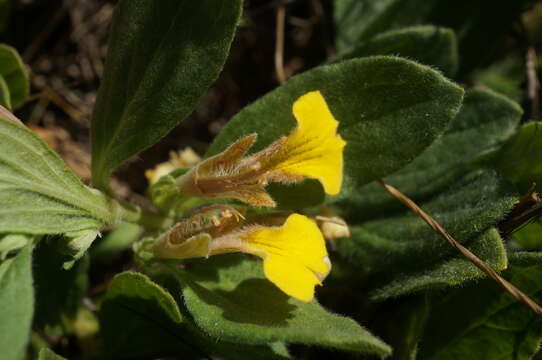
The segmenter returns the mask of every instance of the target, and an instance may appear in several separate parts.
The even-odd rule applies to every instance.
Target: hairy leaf
[[[29,338],[34,304],[34,293],[32,285],[31,252],[31,246],[28,245],[14,257],[4,261],[0,265],[0,335],[0,349],[2,349],[2,359],[9,360],[18,360],[22,358]]]
[[[100,188],[107,188],[107,178],[111,171],[127,159],[153,144],[166,134],[193,110],[199,98],[218,75],[227,57],[241,10],[241,0],[203,0],[199,1],[185,0],[122,0],[116,7],[109,44],[109,50],[103,82],[99,90],[93,117],[92,130],[92,162],[93,183]]]
[[[384,178],[385,182],[394,186],[411,198],[417,201],[425,200],[444,190],[473,168],[478,168],[485,154],[495,151],[508,139],[513,135],[521,117],[522,112],[518,105],[501,96],[487,90],[470,90],[466,93],[463,105],[459,113],[450,123],[445,133],[411,163],[391,175]],[[378,184],[374,183],[365,186],[340,203],[342,209],[357,214],[358,219],[369,216],[389,214],[392,209],[402,209],[403,205],[385,191]]]
[[[385,217],[365,222],[352,228],[352,238],[336,241],[337,250],[352,262],[360,265],[379,278],[374,280],[374,286],[390,286],[387,296],[412,291],[424,283],[436,285],[453,284],[479,275],[468,262],[458,261],[456,250],[432,230],[420,217],[409,210],[404,210],[398,215]],[[467,245],[472,245],[472,250],[476,250],[499,268],[505,267],[504,254],[498,235],[493,233],[478,240],[480,244],[472,243],[476,237],[493,226],[513,205],[516,200],[515,191],[493,172],[480,170],[466,176],[444,192],[427,202],[419,204],[423,209],[434,218],[458,241]],[[408,275],[413,275],[412,279],[408,280]]]
[[[244,346],[215,340],[208,337],[195,327],[181,312],[173,297],[163,288],[142,274],[126,272],[118,275],[114,278],[101,308],[100,319],[105,342],[106,358],[117,359],[137,359],[164,356],[182,355],[184,359],[195,359],[208,358],[213,354],[225,359],[238,360],[260,358],[266,360],[278,360],[287,358],[280,346],[273,350],[264,346]]]
[[[236,342],[262,344],[279,341],[323,346],[384,356],[390,354],[391,348],[352,320],[329,312],[316,302],[304,303],[289,297],[263,277],[260,261],[252,261],[236,255],[226,256],[222,255],[205,260],[195,261],[189,265],[189,271],[180,275],[183,287],[184,300],[188,309],[198,325],[207,333],[216,338]]]
[[[399,278],[372,292],[371,297],[375,300],[380,300],[426,289],[458,285],[468,280],[487,276],[462,255],[458,253],[456,255],[452,255],[447,259],[425,269],[402,274]],[[507,257],[503,242],[497,230],[493,228],[491,228],[470,242],[468,247],[471,251],[488,265],[496,270],[504,270],[507,266]]]
[[[423,64],[433,66],[439,69],[448,76],[453,76],[457,70],[458,64],[458,56],[457,41],[454,33],[451,29],[433,26],[416,26],[382,33],[372,38],[353,47],[348,51],[340,54],[337,61],[361,57],[376,55],[394,55],[418,61]]]
[[[213,142],[207,155],[213,155],[225,149],[229,144],[243,136],[255,132],[259,136],[254,150],[261,149],[283,135],[287,135],[296,124],[292,112],[292,105],[297,98],[311,90],[320,90],[339,123],[339,132],[346,141],[343,197],[349,196],[362,185],[395,171],[414,159],[442,133],[447,124],[456,114],[461,103],[463,91],[434,70],[407,60],[393,57],[372,57],[344,61],[340,63],[319,67],[292,78],[286,83],[245,108],[230,121]],[[296,192],[296,186],[288,186],[285,191]]]
[[[58,156],[39,138],[23,125],[11,120],[0,118],[0,203],[4,205],[0,210],[0,232],[9,232],[35,234],[55,234],[100,228],[114,221],[110,205],[104,196],[86,187]]]

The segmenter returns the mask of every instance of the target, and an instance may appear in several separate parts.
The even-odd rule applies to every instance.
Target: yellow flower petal
[[[286,139],[277,155],[272,159],[277,163],[272,165],[272,170],[278,171],[291,176],[300,176],[318,179],[322,184],[326,193],[334,195],[339,193],[342,183],[343,159],[343,149],[346,143],[336,132],[338,123],[332,115],[322,94],[318,91],[313,91],[302,96],[293,104],[293,112],[298,125]]]
[[[306,217],[298,214],[291,214],[282,227],[258,227],[246,234],[247,247],[243,250],[263,258],[265,276],[285,293],[302,301],[312,301],[314,294],[314,287],[326,277],[331,268],[323,236],[315,223]]]

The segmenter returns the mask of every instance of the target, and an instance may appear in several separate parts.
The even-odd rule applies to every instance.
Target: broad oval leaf
[[[2,79],[1,85],[2,97],[2,104],[9,109],[13,109],[22,105],[28,96],[30,88],[29,81],[23,62],[18,53],[17,50],[10,46],[4,44],[0,44],[0,75]]]
[[[5,232],[37,234],[59,234],[69,232],[99,229],[114,221],[112,207],[104,196],[86,187],[58,156],[38,137],[23,125],[12,120],[0,118],[0,205],[0,233]]]
[[[416,26],[382,33],[367,41],[354,46],[348,51],[340,54],[336,61],[340,61],[353,58],[377,55],[395,55],[414,60],[426,65],[434,66],[450,77],[454,75],[458,66],[458,55],[457,40],[453,30],[446,28],[431,26]]]
[[[135,154],[152,145],[167,133],[193,110],[199,98],[218,75],[226,59],[241,12],[241,0],[160,0],[121,0],[117,6],[114,16],[104,78],[98,93],[92,124],[92,169],[94,185],[103,188],[107,187],[107,178],[113,169]]]
[[[280,291],[263,276],[260,263],[236,255],[222,256],[190,263],[188,272],[179,274],[182,285],[185,304],[197,323],[205,332],[214,337],[235,342],[258,344],[262,344],[280,341],[322,346],[377,355],[382,357],[391,354],[391,348],[351,319],[329,312],[316,302],[304,303],[289,297]]]
[[[18,360],[22,358],[29,338],[33,313],[34,301],[34,293],[32,283],[31,245],[27,245],[24,249],[19,252],[16,256],[5,261],[0,264],[0,320],[0,349],[2,349],[2,359],[9,360]]]
[[[320,90],[336,119],[340,122],[339,132],[346,141],[343,197],[348,196],[362,185],[384,176],[400,168],[415,158],[443,132],[448,122],[455,116],[461,105],[463,90],[443,77],[440,73],[430,68],[405,59],[379,56],[345,61],[340,63],[319,67],[292,78],[286,83],[245,108],[230,121],[217,137],[209,149],[207,156],[215,154],[225,149],[229,144],[243,136],[255,132],[259,136],[254,150],[260,149],[289,132],[296,125],[292,112],[292,105],[297,98],[311,90]],[[291,191],[295,191],[295,187],[290,187]]]

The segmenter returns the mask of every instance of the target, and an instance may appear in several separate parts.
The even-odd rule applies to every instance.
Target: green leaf
[[[153,144],[166,134],[193,110],[202,94],[217,77],[227,57],[241,10],[241,0],[163,0],[158,2],[151,0],[124,0],[119,2],[114,16],[109,45],[109,52],[103,81],[98,93],[92,124],[92,162],[93,184],[103,188],[107,186],[107,178],[113,169],[132,156]]]
[[[397,0],[381,0],[377,1],[363,0],[335,0],[334,18],[337,30],[336,41],[337,48],[340,52],[349,51],[361,42],[369,39],[378,34],[389,30],[411,25],[422,23],[424,19],[438,0],[407,1]]]
[[[329,312],[316,302],[304,303],[289,297],[264,278],[259,261],[249,260],[237,255],[227,256],[222,255],[205,260],[195,261],[189,265],[188,272],[179,274],[183,287],[183,298],[188,309],[196,322],[205,332],[214,337],[234,342],[262,344],[280,341],[322,346],[345,350],[368,353],[383,356],[390,354],[391,348],[352,320]]]
[[[345,61],[337,64],[319,67],[292,78],[286,83],[245,108],[230,121],[217,137],[209,149],[207,156],[220,152],[241,136],[256,132],[259,138],[253,150],[259,150],[280,137],[289,133],[296,123],[292,113],[292,105],[297,98],[311,90],[321,90],[331,110],[340,123],[339,132],[346,141],[343,197],[351,196],[360,186],[393,172],[412,160],[430,145],[444,130],[447,124],[456,114],[461,103],[463,90],[447,80],[439,73],[434,70],[407,60],[393,57],[372,57]],[[295,193],[297,186],[288,186],[289,192]]]
[[[538,348],[542,339],[542,319],[524,305],[519,303],[492,280],[488,279],[453,291],[445,296],[436,297],[420,348],[420,359],[462,359],[471,360],[484,358],[491,359],[507,359],[522,360],[531,359]],[[538,302],[542,299],[542,258],[539,254],[527,254],[517,253],[510,255],[510,268],[502,273],[504,277]]]
[[[23,104],[29,94],[29,80],[23,63],[16,49],[10,46],[4,44],[0,44],[0,74],[2,81],[1,89],[3,101],[2,105],[6,106],[8,109],[17,108]],[[6,90],[8,91],[6,95]]]
[[[51,350],[47,348],[44,348],[40,351],[38,360],[66,360],[66,359],[56,354]]]
[[[394,297],[426,289],[459,285],[468,280],[483,277],[486,275],[461,254],[453,255],[429,268],[418,271],[403,274],[398,278],[372,292],[371,296],[373,300],[383,300],[387,298]],[[507,266],[507,257],[503,242],[498,232],[495,228],[491,228],[470,242],[468,248],[484,262],[495,270],[504,270]]]
[[[0,320],[0,349],[2,349],[2,359],[7,360],[20,360],[24,353],[30,334],[31,323],[33,314],[34,298],[32,283],[31,254],[31,245],[27,246],[16,256],[5,261],[0,264]]]
[[[514,137],[510,139],[497,156],[495,156],[496,167],[512,182],[522,184],[529,186],[533,182],[542,183],[542,122],[529,122],[521,127],[517,132]]]
[[[414,60],[426,65],[434,66],[450,77],[454,75],[458,66],[458,56],[457,41],[453,30],[434,26],[416,26],[382,33],[374,37],[351,48],[349,51],[339,54],[338,61],[354,58],[376,55],[395,55]]]
[[[139,225],[128,223],[122,223],[106,235],[104,239],[91,249],[92,256],[101,257],[114,254],[130,248],[133,243],[142,233],[142,229]]]
[[[67,258],[59,253],[54,238],[41,240],[33,253],[34,282],[36,290],[36,314],[34,320],[34,328],[61,335],[75,321],[78,310],[88,289],[88,276],[89,262],[87,257],[80,260],[68,271],[62,267]]]
[[[279,360],[287,358],[263,346],[243,346],[215,340],[208,337],[199,330],[182,314],[175,300],[167,291],[144,275],[139,273],[125,272],[116,276],[111,283],[100,312],[100,319],[106,353],[106,358],[119,359],[139,359],[182,354],[183,359],[195,359],[208,358],[212,355],[217,355],[222,358],[234,360],[251,359]]]
[[[500,61],[496,62],[485,68],[474,71],[472,75],[472,82],[482,85],[506,96],[515,101],[520,102],[524,100],[526,93],[522,87],[524,83],[526,75],[524,60],[521,56],[517,55],[518,56],[510,56]]]
[[[351,228],[352,237],[335,242],[339,253],[354,263],[364,267],[368,271],[377,277],[373,282],[375,287],[391,286],[379,298],[415,290],[425,283],[433,285],[456,284],[477,274],[469,263],[457,260],[457,250],[440,237],[418,216],[409,210],[404,210],[397,215],[370,220]],[[491,233],[473,243],[474,239],[490,228],[511,208],[516,201],[515,191],[493,172],[480,170],[464,177],[446,191],[420,205],[423,209],[440,223],[455,239],[477,251],[500,268],[505,265],[503,250],[497,234]],[[405,288],[401,287],[400,279],[405,284]],[[409,274],[414,277],[407,280]]]
[[[445,133],[411,163],[383,180],[387,183],[393,185],[405,194],[416,201],[421,201],[429,198],[439,193],[460,179],[464,174],[472,169],[478,168],[485,155],[499,149],[505,141],[513,135],[521,117],[522,112],[518,105],[501,96],[489,91],[476,89],[467,91],[461,111],[450,123]],[[394,209],[402,209],[403,205],[384,191],[378,184],[374,183],[365,186],[340,203],[342,209],[354,214],[383,215],[388,214]]]
[[[381,0],[377,1],[367,0],[335,0],[335,11],[334,18],[337,30],[336,41],[339,52],[349,51],[360,43],[383,32],[408,26],[423,24],[430,24],[452,28],[458,35],[461,64],[459,74],[462,75],[492,59],[494,53],[502,43],[506,34],[510,31],[524,9],[531,0],[504,1],[494,2],[489,8],[486,0],[457,0],[451,3],[447,0]],[[492,16],[482,16],[490,10]]]
[[[86,187],[58,156],[38,137],[23,125],[10,120],[0,118],[0,203],[4,205],[0,210],[0,232],[9,232],[33,234],[55,234],[101,228],[114,220],[110,203],[103,195]]]

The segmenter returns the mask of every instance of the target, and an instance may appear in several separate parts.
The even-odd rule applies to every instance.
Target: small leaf
[[[93,184],[101,188],[106,187],[109,173],[127,159],[153,144],[166,134],[193,110],[202,94],[217,77],[227,57],[241,10],[241,0],[203,0],[199,1],[185,0],[124,0],[119,2],[114,15],[104,79],[98,93],[92,124],[92,162]]]
[[[458,115],[451,121],[445,133],[411,163],[383,180],[387,183],[394,186],[411,198],[416,201],[427,199],[437,194],[456,182],[466,173],[472,169],[479,168],[483,156],[496,150],[508,139],[513,135],[521,117],[522,112],[518,105],[503,97],[492,92],[484,90],[469,90],[466,94],[462,108]],[[342,209],[357,215],[358,219],[365,214],[371,216],[388,214],[395,209],[404,209],[403,205],[384,191],[378,184],[374,183],[365,186],[340,203]]]
[[[56,354],[51,350],[47,348],[44,348],[40,351],[38,360],[68,360]]]
[[[436,359],[440,360],[455,359],[505,359],[524,360],[531,359],[538,348],[542,339],[542,319],[524,305],[519,303],[490,278],[453,291],[445,296],[436,297],[420,348],[420,360]],[[502,273],[505,278],[538,302],[542,299],[542,258],[539,254],[518,253],[510,255],[510,268]]]
[[[4,44],[0,44],[0,72],[2,87],[2,97],[6,102],[1,104],[5,106],[9,109],[17,108],[23,104],[29,94],[29,80],[23,63],[16,49],[10,46]],[[7,89],[7,94],[5,93]]]
[[[457,261],[457,251],[447,242],[439,236],[417,215],[406,209],[396,215],[370,220],[351,228],[352,238],[336,241],[336,247],[339,252],[353,263],[361,266],[378,278],[373,281],[375,287],[390,286],[389,295],[412,291],[424,282],[442,285],[446,282],[456,284],[465,276],[464,280],[477,274],[468,262]],[[480,170],[470,174],[459,180],[448,190],[419,205],[436,220],[458,241],[465,245],[473,246],[472,250],[476,250],[474,239],[490,228],[513,206],[517,198],[514,190],[493,172]],[[504,255],[498,237],[493,234],[480,244],[480,254],[485,253],[489,260],[502,268]],[[401,278],[405,282],[404,290],[399,284]],[[424,279],[423,274],[432,276],[428,279]],[[412,281],[408,280],[407,275],[413,275]],[[447,273],[447,270],[454,270],[454,274]]]
[[[190,321],[182,315],[175,300],[167,291],[144,275],[131,272],[125,272],[116,276],[111,283],[100,312],[100,319],[104,340],[106,353],[105,357],[113,359],[131,359],[154,358],[162,356],[174,356],[182,354],[183,359],[195,359],[208,358],[212,355],[217,355],[221,358],[232,360],[254,359],[275,360],[285,359],[288,357],[280,354],[280,346],[276,344],[277,352],[265,346],[253,346],[232,344],[209,338],[200,331]]]
[[[454,75],[458,66],[458,56],[457,41],[453,30],[434,26],[416,26],[382,33],[364,42],[352,47],[349,51],[339,54],[337,61],[347,60],[348,59],[376,55],[395,55],[414,60],[426,65],[434,66],[450,77]]]
[[[336,119],[340,122],[339,132],[346,141],[343,197],[351,196],[360,186],[398,170],[417,156],[441,134],[449,121],[455,116],[461,103],[463,90],[447,80],[439,73],[429,68],[404,59],[389,57],[373,57],[361,59],[349,60],[336,64],[319,67],[292,78],[286,83],[245,108],[230,121],[217,137],[209,149],[207,156],[213,155],[223,150],[234,141],[247,134],[258,133],[258,139],[254,150],[261,149],[280,137],[288,134],[295,124],[291,106],[297,98],[311,90],[320,90]],[[291,193],[296,191],[296,186],[289,186]]]
[[[24,353],[30,334],[31,323],[33,314],[34,298],[32,283],[31,254],[31,247],[30,245],[25,248],[14,257],[4,261],[0,265],[0,335],[0,349],[2,349],[2,359],[7,360],[20,360]]]
[[[205,260],[195,261],[189,265],[189,272],[179,274],[183,287],[183,297],[186,305],[196,322],[205,332],[214,337],[234,342],[261,344],[279,341],[317,345],[384,356],[390,354],[391,348],[352,320],[329,312],[316,302],[304,303],[289,297],[263,277],[260,262],[249,260],[237,255],[227,256],[222,255]]]
[[[497,168],[501,170],[510,181],[528,186],[534,182],[542,183],[542,122],[529,122],[521,127],[514,136],[507,143],[495,158]]]
[[[11,232],[33,234],[56,234],[86,230],[96,230],[114,221],[110,205],[104,196],[84,186],[74,173],[69,170],[64,162],[39,138],[23,125],[0,117],[0,203],[4,205],[0,210],[0,232]]]
[[[106,235],[104,239],[91,249],[92,256],[101,257],[114,254],[126,249],[129,249],[133,243],[142,233],[142,229],[139,225],[128,223],[122,223]]]
[[[486,276],[483,272],[460,254],[457,254],[426,269],[403,274],[397,279],[374,291],[370,294],[372,299],[378,301],[426,289],[433,289],[439,287],[453,286],[458,285],[466,281]],[[507,257],[503,242],[497,230],[493,228],[491,228],[470,242],[468,248],[477,256],[488,265],[498,271],[507,268]]]

